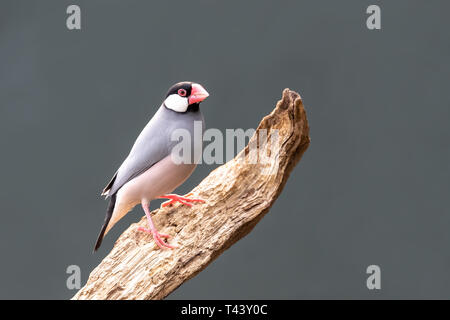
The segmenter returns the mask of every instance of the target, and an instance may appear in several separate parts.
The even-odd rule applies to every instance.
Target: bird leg
[[[182,196],[174,194],[169,194],[159,197],[159,199],[171,199],[167,201],[166,201],[161,204],[161,208],[171,205],[177,202],[181,202],[180,203],[189,207],[193,207],[191,203],[205,203],[205,200],[197,198],[188,198],[193,195],[190,192],[189,194]]]
[[[141,227],[138,228],[138,231],[142,231],[147,233],[152,234],[153,238],[156,243],[161,249],[168,248],[173,249],[177,246],[173,246],[165,242],[162,238],[166,238],[166,239],[170,237],[169,235],[159,233],[156,229],[152,220],[152,218],[150,212],[148,203],[142,202],[141,204],[144,211],[146,215],[148,221],[149,229],[148,229]]]

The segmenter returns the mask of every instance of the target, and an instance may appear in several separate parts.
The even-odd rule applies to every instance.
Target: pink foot
[[[156,243],[161,249],[167,248],[174,249],[178,247],[169,244],[165,242],[162,238],[168,239],[171,236],[164,234],[162,234],[155,230],[147,229],[143,227],[138,227],[138,229],[136,230],[140,231],[145,232],[152,235]]]
[[[169,244],[165,242],[162,238],[169,238],[169,235],[164,234],[160,234],[156,229],[152,220],[151,214],[149,208],[149,203],[144,200],[142,200],[141,204],[144,211],[146,215],[148,221],[149,229],[148,229],[141,227],[138,228],[138,231],[143,231],[147,233],[152,234],[154,240],[158,246],[162,249],[166,248],[175,249],[176,247]]]
[[[187,198],[193,194],[191,193],[188,194],[184,196],[180,196],[175,194],[172,194],[164,195],[158,198],[163,199],[171,199],[167,201],[166,201],[161,204],[161,208],[171,205],[177,202],[181,202],[180,203],[189,207],[193,207],[191,203],[205,203],[205,200],[197,198]]]

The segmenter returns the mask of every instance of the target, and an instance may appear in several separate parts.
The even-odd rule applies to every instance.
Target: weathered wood
[[[120,236],[111,252],[91,273],[87,283],[72,299],[161,299],[165,297],[187,280],[193,277],[233,244],[250,232],[253,228],[268,211],[281,192],[292,170],[310,144],[308,123],[300,95],[285,88],[282,97],[271,114],[263,118],[246,148],[232,160],[212,171],[192,192],[197,196],[206,200],[206,204],[196,204],[191,208],[179,205],[153,211],[155,223],[160,232],[171,235],[170,243],[180,246],[174,250],[162,250],[158,248],[150,235],[135,230],[140,226],[146,227],[147,222],[145,216],[137,223],[133,224]],[[262,128],[268,130],[267,139],[261,139]],[[278,129],[278,144],[271,142]]]

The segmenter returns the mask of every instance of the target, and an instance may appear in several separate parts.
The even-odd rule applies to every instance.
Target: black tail
[[[100,247],[107,227],[112,216],[112,214],[114,210],[116,199],[116,194],[114,194],[113,196],[112,194],[110,201],[106,214],[103,226],[102,227],[99,234],[95,245],[94,252]]]

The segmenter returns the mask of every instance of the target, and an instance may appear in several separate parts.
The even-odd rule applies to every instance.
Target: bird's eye
[[[179,95],[183,97],[185,97],[187,93],[185,89],[179,89],[178,92]]]

